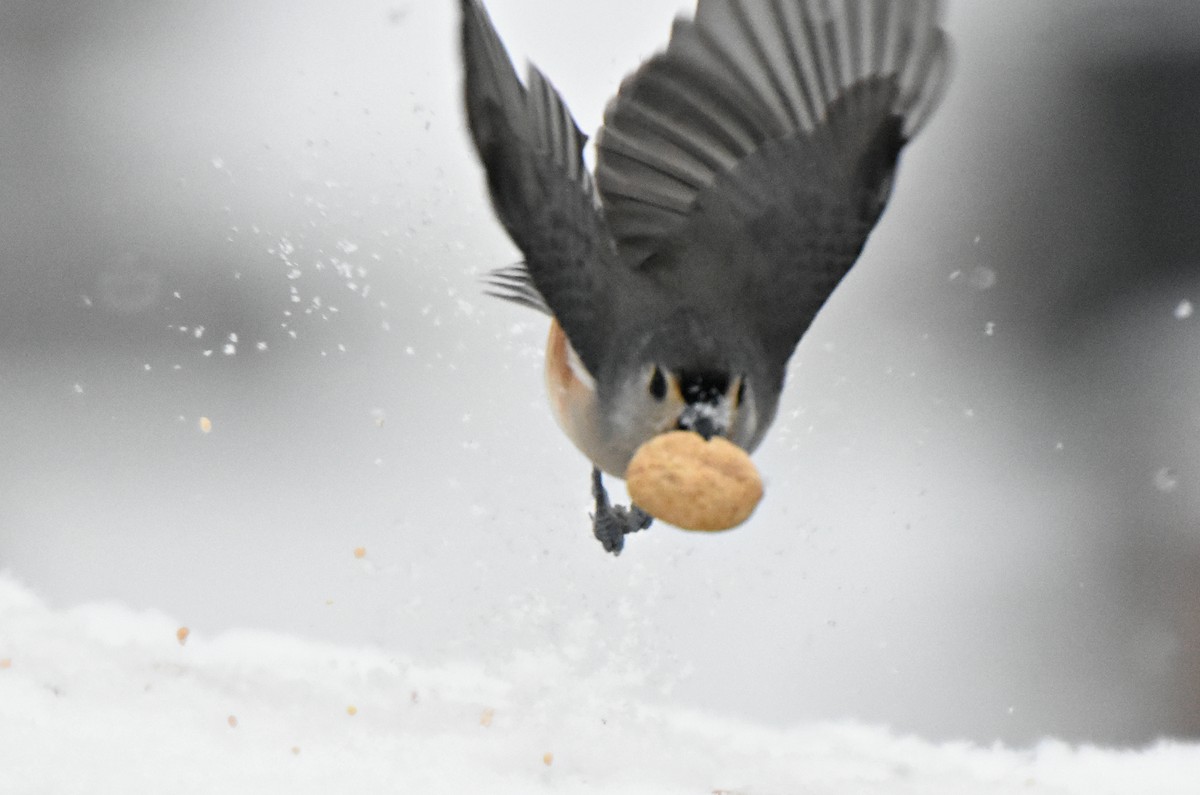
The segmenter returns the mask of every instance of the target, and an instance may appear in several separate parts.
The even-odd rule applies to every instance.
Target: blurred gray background
[[[554,649],[568,672],[617,671],[633,694],[763,723],[855,718],[937,737],[1028,742],[1046,734],[1115,744],[1200,733],[1200,315],[1200,7],[1189,0],[951,2],[946,23],[956,43],[955,81],[937,117],[906,153],[893,202],[860,262],[797,350],[777,427],[756,457],[768,494],[751,524],[712,538],[656,526],[612,560],[588,534],[588,464],[557,431],[545,405],[540,374],[544,318],[480,296],[479,274],[519,257],[492,219],[459,110],[455,2],[1,0],[0,34],[0,566],[58,606],[109,599],[166,611],[201,633],[242,625],[382,648],[429,663],[466,659],[503,667],[527,649]],[[663,43],[681,0],[492,0],[493,15],[518,63],[532,58],[557,82],[584,130],[593,131],[618,80]]]

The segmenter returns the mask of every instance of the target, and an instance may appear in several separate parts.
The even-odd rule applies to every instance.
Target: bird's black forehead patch
[[[684,370],[677,373],[678,383],[685,402],[690,403],[714,403],[727,395],[733,379],[728,371],[706,369],[704,370]]]

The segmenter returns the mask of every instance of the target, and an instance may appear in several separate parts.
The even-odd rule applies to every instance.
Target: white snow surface
[[[628,671],[582,674],[557,649],[516,652],[504,662],[487,666],[471,660],[431,667],[376,649],[343,647],[260,631],[231,631],[212,636],[193,628],[184,644],[176,638],[181,623],[158,611],[137,611],[109,602],[55,610],[7,574],[0,577],[0,793],[181,793],[572,792],[753,795],[769,793],[1195,793],[1200,779],[1200,746],[1164,741],[1142,750],[1108,750],[1047,740],[1030,749],[932,743],[873,726],[822,723],[779,730],[630,698]]]

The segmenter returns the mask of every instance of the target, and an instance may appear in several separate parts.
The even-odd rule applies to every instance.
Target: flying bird
[[[676,18],[667,47],[626,78],[608,106],[596,142],[594,176],[584,164],[585,137],[547,76],[531,65],[522,83],[481,0],[461,0],[464,91],[469,131],[483,165],[495,214],[525,258],[522,263],[490,272],[490,293],[551,316],[545,373],[553,412],[565,433],[592,463],[593,532],[608,551],[620,554],[626,534],[649,527],[652,518],[638,507],[611,506],[601,473],[621,478],[641,444],[664,431],[693,430],[706,438],[721,435],[751,453],[774,421],[789,359],[813,319],[858,257],[889,199],[900,153],[936,109],[949,76],[949,45],[940,23],[940,0],[698,0],[694,18]]]

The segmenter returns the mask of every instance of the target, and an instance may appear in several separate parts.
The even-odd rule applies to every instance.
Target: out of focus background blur
[[[756,457],[768,494],[752,523],[717,538],[656,526],[611,559],[589,535],[588,464],[558,432],[545,406],[540,373],[545,319],[480,295],[479,275],[519,258],[492,217],[460,113],[454,2],[0,1],[0,566],[58,607],[110,599],[166,611],[207,632],[249,626],[389,650],[432,663],[458,659],[509,661],[529,649],[554,649],[574,671],[618,671],[633,693],[761,723],[857,718],[932,737],[1028,742],[1044,735],[1117,744],[1200,734],[1200,9],[1192,0],[951,2],[946,19],[956,50],[954,81],[939,113],[905,155],[893,201],[864,256],[797,350],[776,428]],[[493,0],[488,5],[518,64],[533,59],[558,84],[584,130],[593,131],[620,78],[662,45],[682,0]]]

